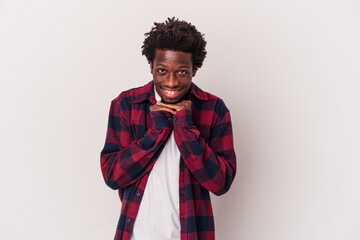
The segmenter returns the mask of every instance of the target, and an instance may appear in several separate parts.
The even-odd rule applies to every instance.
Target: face
[[[192,54],[178,51],[166,50],[162,50],[156,49],[155,53],[155,57],[153,63],[150,63],[151,72],[153,76],[155,88],[162,100],[162,102],[173,104],[177,103],[182,101],[183,97],[187,94],[190,88],[192,80],[192,77],[194,77],[196,72],[192,64]]]

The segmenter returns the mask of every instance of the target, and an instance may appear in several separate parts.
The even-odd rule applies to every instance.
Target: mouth
[[[180,90],[169,90],[161,89],[161,92],[162,90],[164,96],[167,98],[172,99],[178,97],[181,92],[181,88]]]

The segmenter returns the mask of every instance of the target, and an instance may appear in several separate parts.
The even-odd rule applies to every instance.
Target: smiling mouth
[[[179,95],[181,90],[175,90],[177,91],[172,90],[168,90],[162,89],[162,91],[165,97],[170,98],[175,98]]]

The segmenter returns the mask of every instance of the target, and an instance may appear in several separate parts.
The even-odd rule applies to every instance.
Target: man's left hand
[[[186,110],[191,109],[191,101],[189,100],[183,100],[182,102],[175,104],[169,104],[161,102],[157,102],[156,104],[162,106],[170,108],[175,110],[176,112],[182,110]]]

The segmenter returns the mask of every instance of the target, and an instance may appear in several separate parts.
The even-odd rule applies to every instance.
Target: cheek
[[[154,74],[153,73],[153,78],[155,83],[159,84],[163,82],[164,78],[165,77],[160,75]]]
[[[154,76],[153,79],[155,86],[156,86],[160,85],[162,81],[158,78],[159,77]]]
[[[190,78],[186,79],[184,82],[183,80],[183,84],[187,86],[189,88],[190,88],[192,80],[193,79]]]

